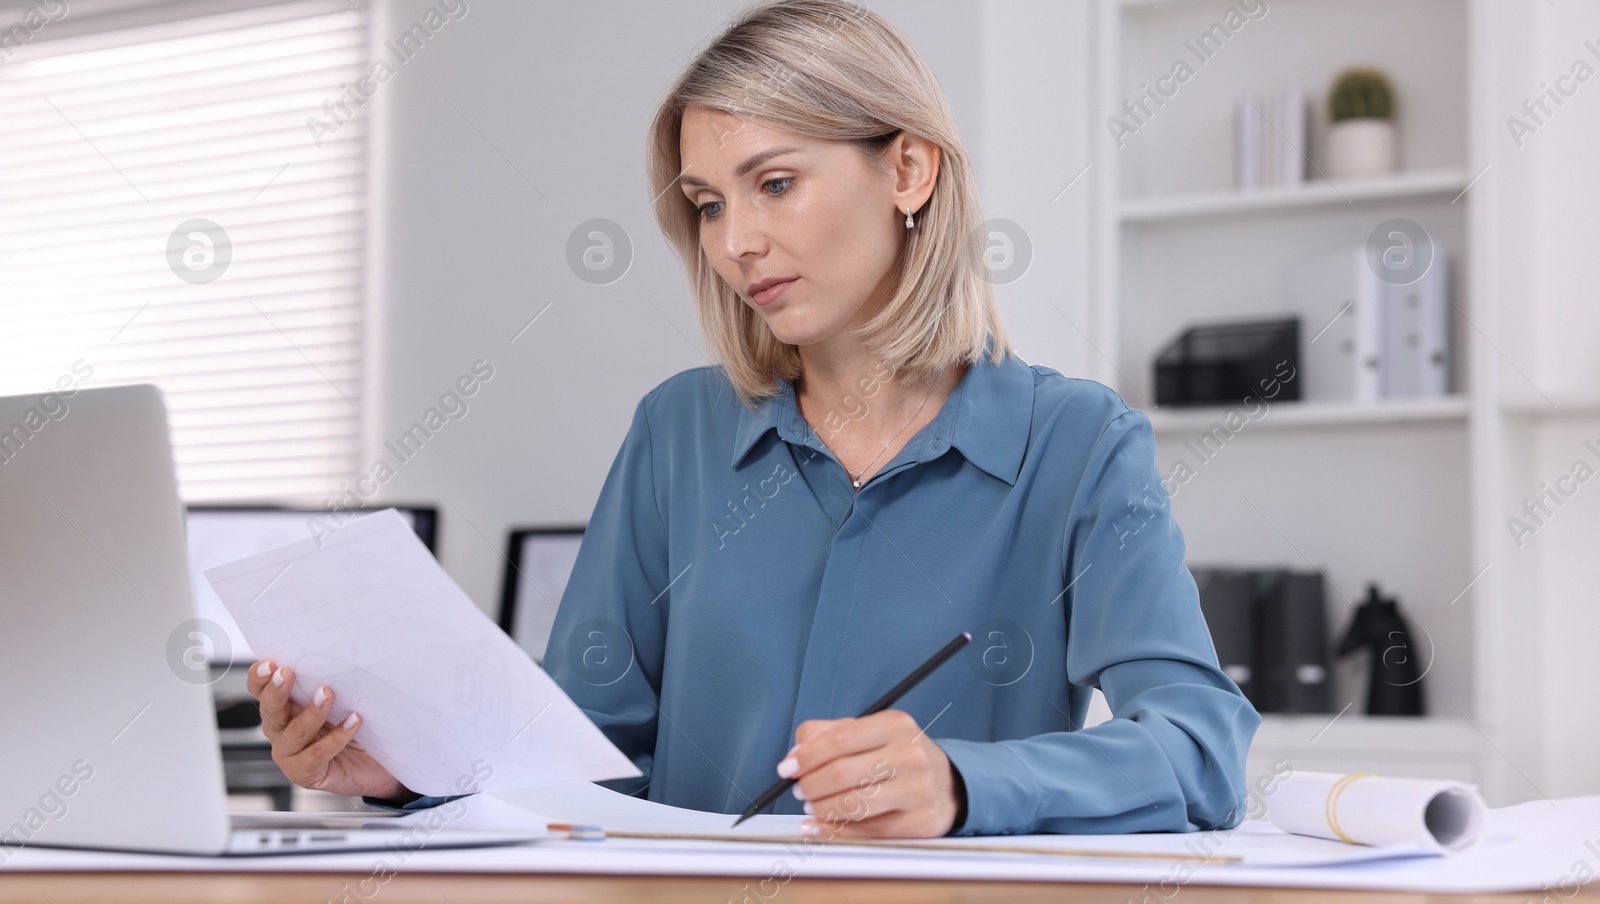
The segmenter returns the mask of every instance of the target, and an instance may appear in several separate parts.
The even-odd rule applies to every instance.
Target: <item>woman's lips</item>
[[[753,297],[754,303],[761,306],[766,306],[782,296],[797,278],[773,285],[756,293]]]

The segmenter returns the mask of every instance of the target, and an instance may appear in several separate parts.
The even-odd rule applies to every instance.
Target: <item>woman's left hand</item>
[[[950,831],[959,812],[953,768],[943,750],[925,735],[910,715],[900,710],[887,710],[868,717],[805,721],[796,730],[796,744],[777,768],[781,778],[798,778],[797,796],[806,801],[812,818],[804,826],[822,837],[941,837]]]

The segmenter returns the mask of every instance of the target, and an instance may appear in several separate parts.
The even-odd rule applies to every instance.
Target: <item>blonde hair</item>
[[[699,246],[699,220],[692,204],[674,185],[681,173],[680,140],[683,111],[691,104],[762,119],[780,129],[819,139],[853,141],[872,165],[888,168],[883,155],[900,131],[920,136],[941,148],[934,190],[906,235],[895,291],[885,308],[856,331],[864,346],[916,384],[936,377],[947,365],[977,362],[993,335],[992,363],[1001,363],[1012,349],[981,256],[982,212],[971,161],[960,144],[951,114],[933,72],[905,38],[878,14],[847,0],[766,0],[748,8],[687,65],[653,116],[647,148],[647,169],[655,217],[688,271],[703,330],[741,401],[749,407],[779,391],[777,377],[795,381],[802,371],[797,347],[779,341],[765,323],[713,269]]]

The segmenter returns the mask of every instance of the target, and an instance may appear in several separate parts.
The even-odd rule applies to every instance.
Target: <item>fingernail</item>
[[[803,811],[808,815],[814,815],[814,811],[813,806],[810,802],[806,802],[803,807]]]
[[[313,699],[314,706],[322,706],[328,698],[328,689],[324,686],[320,686],[315,693]]]
[[[355,713],[351,713],[341,724],[342,728],[349,730],[353,729],[360,720],[359,714]]]
[[[793,757],[788,757],[781,761],[777,767],[777,774],[782,778],[790,778],[796,775],[799,769],[798,761]]]
[[[799,833],[803,836],[815,836],[820,834],[820,824],[813,820],[807,820],[802,822],[799,828]]]
[[[280,668],[273,673],[272,680],[272,684],[275,686],[282,686],[284,682],[284,670]]]
[[[804,801],[807,799],[804,794],[800,785],[796,783],[793,787],[792,791],[793,795],[797,800]]]
[[[273,668],[270,661],[263,661],[257,666],[256,673],[257,677],[266,677],[272,672]]]

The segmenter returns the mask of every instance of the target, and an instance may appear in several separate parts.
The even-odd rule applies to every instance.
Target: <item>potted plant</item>
[[[1328,132],[1326,161],[1328,176],[1338,178],[1356,178],[1376,176],[1393,172],[1396,167],[1395,97],[1391,83],[1384,73],[1376,69],[1352,68],[1341,73],[1336,79],[1330,92],[1328,102],[1331,124]]]

